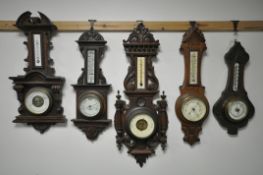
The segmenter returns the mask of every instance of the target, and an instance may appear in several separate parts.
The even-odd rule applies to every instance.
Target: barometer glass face
[[[137,57],[137,67],[136,65],[137,69],[137,89],[145,89],[145,57]]]
[[[39,88],[35,87],[37,88],[33,88],[28,91],[25,96],[25,106],[27,109],[29,111],[34,114],[42,114],[46,112],[49,108],[51,105],[51,97],[47,90],[44,88]]]
[[[86,95],[84,98],[81,99],[80,104],[80,111],[84,116],[89,117],[93,117],[95,116],[100,112],[101,108],[101,102],[98,96],[91,94]]]
[[[196,51],[191,51],[190,54],[190,65],[189,84],[190,84],[194,85],[198,83],[197,80],[197,76],[198,60],[198,52]]]
[[[88,50],[87,53],[87,82],[90,83],[94,83],[95,81],[95,50]]]
[[[153,133],[155,129],[155,123],[152,117],[147,114],[138,114],[132,118],[130,122],[129,128],[131,132],[134,136],[138,138],[143,139],[150,137]]]
[[[241,120],[246,117],[248,113],[248,109],[247,104],[240,100],[233,100],[227,103],[227,112],[229,117],[233,120],[237,121]]]
[[[34,63],[36,67],[42,67],[42,59],[41,44],[41,35],[39,34],[33,34],[34,53]]]
[[[205,115],[206,113],[206,107],[205,103],[201,100],[197,98],[191,98],[193,99],[186,100],[182,105],[182,110],[181,110],[184,117],[188,120],[193,122],[201,120]]]

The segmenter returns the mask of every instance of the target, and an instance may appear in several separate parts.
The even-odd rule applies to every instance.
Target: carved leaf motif
[[[185,134],[184,139],[184,141],[188,142],[191,145],[195,144],[195,143],[200,141],[199,137],[198,136],[200,131],[202,130],[200,126],[182,126],[182,129]]]
[[[125,76],[124,85],[126,90],[135,90],[136,86],[135,77],[135,72],[134,67],[131,67],[131,65],[128,69],[128,73],[126,77]]]
[[[143,23],[138,24],[137,26],[130,35],[127,41],[128,42],[155,42],[155,40],[153,36],[149,31],[147,28],[146,29]]]

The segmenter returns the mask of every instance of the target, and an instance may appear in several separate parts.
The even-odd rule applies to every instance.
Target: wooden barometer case
[[[238,133],[238,129],[247,125],[248,121],[254,114],[254,107],[248,98],[247,93],[244,87],[244,69],[246,64],[249,60],[249,56],[248,54],[239,42],[235,41],[235,42],[231,49],[226,53],[224,58],[226,63],[228,67],[228,77],[226,87],[221,96],[215,104],[213,108],[213,112],[220,125],[226,128],[228,133],[232,135],[236,135]]]
[[[106,42],[102,36],[102,35],[93,29],[93,23],[90,30],[83,33],[77,42],[79,46],[81,52],[84,59],[84,68],[82,69],[82,73],[78,80],[77,84],[73,85],[76,92],[76,119],[72,120],[76,126],[84,132],[89,140],[93,140],[97,139],[98,135],[110,125],[112,121],[107,118],[107,96],[110,90],[111,86],[110,84],[107,84],[106,80],[102,72],[102,70],[99,66],[104,54],[106,46],[105,47]]]
[[[180,50],[184,56],[185,68],[184,81],[182,86],[180,86],[180,95],[176,102],[175,109],[177,117],[181,121],[182,129],[184,133],[184,141],[192,145],[195,143],[200,141],[199,134],[202,129],[202,125],[208,115],[209,111],[209,105],[207,99],[204,94],[205,92],[205,88],[201,82],[201,63],[203,54],[206,49],[205,39],[203,34],[196,25],[192,25],[192,27],[184,34],[183,39]]]
[[[25,12],[20,16],[16,22],[16,27],[23,31],[26,36],[28,41],[23,43],[27,46],[28,52],[28,56],[25,60],[28,64],[24,70],[26,74],[21,76],[9,77],[14,82],[14,89],[17,93],[17,96],[20,103],[18,111],[21,114],[12,122],[17,123],[26,123],[32,126],[41,133],[44,133],[52,124],[67,122],[63,114],[63,107],[61,106],[62,98],[62,90],[65,80],[64,78],[55,76],[55,71],[52,67],[53,61],[49,56],[50,49],[52,48],[51,37],[57,32],[57,27],[43,14],[39,12],[40,17],[31,17],[31,12]]]
[[[158,80],[154,72],[154,68],[151,61],[156,57],[158,51],[159,41],[154,39],[153,35],[148,30],[142,23],[139,23],[130,35],[128,39],[123,41],[126,54],[130,59],[130,65],[128,69],[128,73],[124,81],[125,93],[129,100],[129,104],[122,100],[120,94],[117,95],[115,119],[115,128],[117,132],[117,145],[120,150],[124,144],[128,149],[128,153],[135,157],[136,161],[142,167],[148,157],[155,153],[155,149],[160,143],[165,150],[166,145],[166,133],[168,126],[168,121],[166,109],[167,107],[166,97],[163,92],[160,100],[158,100],[156,105],[153,102],[154,97],[159,94],[158,88],[159,84]]]

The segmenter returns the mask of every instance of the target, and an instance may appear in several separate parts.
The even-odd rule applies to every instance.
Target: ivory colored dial
[[[248,112],[248,108],[247,106],[243,101],[239,100],[233,100],[227,103],[227,110],[228,116],[232,119],[237,121],[241,120],[247,116]]]
[[[95,116],[100,112],[101,108],[101,102],[99,98],[95,95],[92,95],[90,94],[86,96],[80,101],[80,107],[79,105],[80,111],[84,116],[89,117],[93,117]]]
[[[27,110],[33,114],[35,114],[39,115],[44,113],[48,110],[51,105],[51,97],[47,89],[39,87],[36,87],[31,89],[26,93],[25,97],[25,101],[24,103]]]
[[[188,120],[193,122],[201,120],[205,115],[207,110],[206,107],[205,103],[201,100],[197,98],[193,98],[188,100],[187,100],[183,103],[182,108],[181,110],[184,117]]]
[[[138,138],[143,139],[150,137],[153,133],[155,129],[155,123],[152,117],[147,114],[136,114],[138,115],[134,116],[130,122],[129,127],[130,130],[133,135]]]

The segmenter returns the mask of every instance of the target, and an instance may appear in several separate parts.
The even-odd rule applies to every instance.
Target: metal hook
[[[198,25],[197,24],[196,21],[189,21],[191,27],[194,28]]]
[[[237,41],[238,33],[238,27],[239,21],[237,20],[233,20],[232,22],[233,26],[234,38],[235,36],[235,41]]]
[[[94,30],[94,25],[97,20],[93,19],[89,19],[91,20],[88,20],[90,24],[90,30]]]

